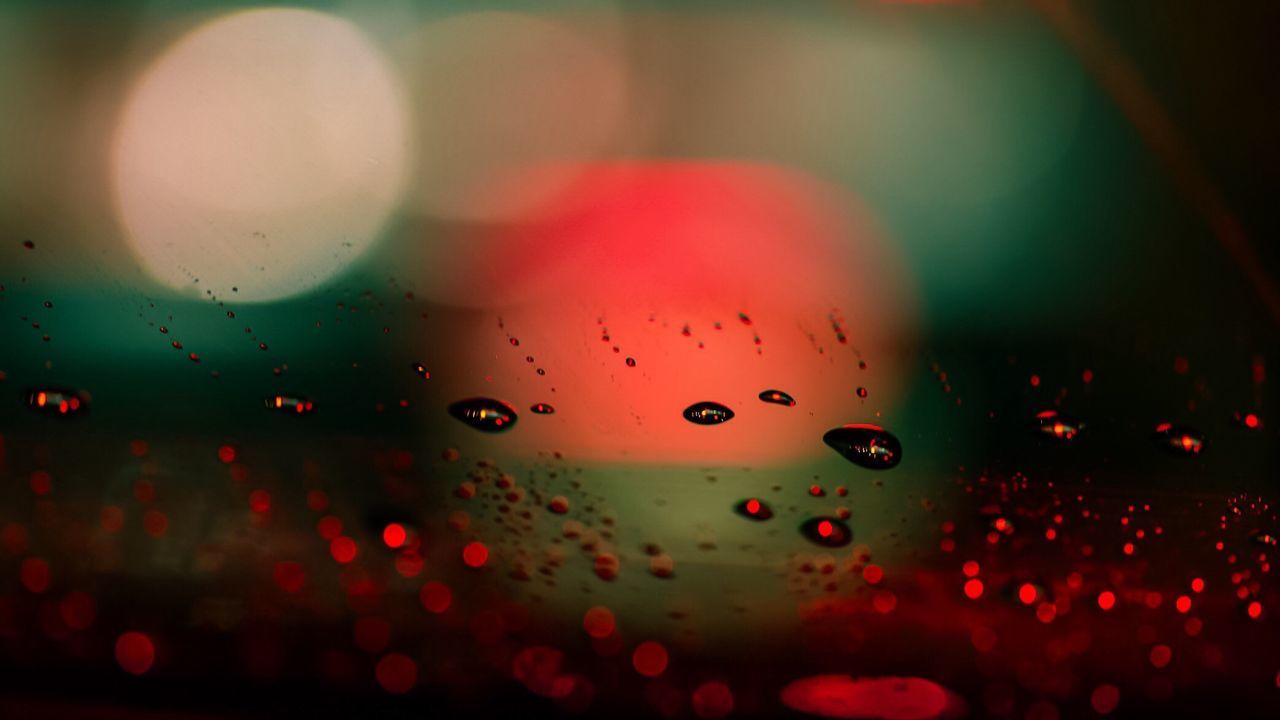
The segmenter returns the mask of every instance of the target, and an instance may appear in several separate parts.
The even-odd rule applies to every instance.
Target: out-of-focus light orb
[[[516,13],[487,11],[462,14],[424,24],[401,44],[400,60],[412,77],[411,83],[418,137],[415,206],[428,216],[487,221],[511,218],[547,201],[575,181],[577,162],[596,158],[614,146],[627,108],[626,81],[621,57],[611,41],[614,34],[607,17],[545,19]],[[492,186],[509,173],[533,166],[550,167],[553,162],[557,171],[541,173],[537,181],[493,193]]]
[[[892,243],[855,199],[807,175],[767,165],[713,161],[601,163],[584,169],[572,192],[535,220],[470,233],[451,256],[430,255],[447,266],[451,283],[436,290],[501,322],[472,322],[439,376],[457,379],[451,390],[458,397],[484,392],[521,408],[550,399],[556,415],[528,417],[497,443],[474,437],[484,454],[530,456],[551,448],[576,458],[651,463],[777,463],[827,455],[822,433],[845,422],[891,420],[903,379],[913,359],[918,303],[914,282]],[[709,400],[733,411],[730,421],[702,426],[686,419],[686,408]],[[758,394],[773,387],[795,397],[795,407],[763,402]],[[867,399],[857,396],[857,387],[871,388]]]
[[[140,77],[119,117],[113,148],[113,180],[118,217],[139,259],[156,279],[168,285],[248,301],[264,301],[298,294],[333,277],[372,243],[396,203],[404,182],[407,139],[406,103],[396,77],[378,49],[352,24],[331,15],[305,10],[272,8],[234,13],[205,23],[169,47]]]

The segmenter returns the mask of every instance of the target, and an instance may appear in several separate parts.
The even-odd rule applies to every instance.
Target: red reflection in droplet
[[[349,563],[354,560],[357,554],[357,547],[355,542],[350,538],[344,536],[340,536],[333,539],[330,544],[330,552],[333,559],[339,563],[344,564]]]
[[[150,637],[140,632],[129,631],[122,634],[118,637],[115,647],[115,656],[122,669],[131,674],[138,675],[146,673],[154,664],[155,656],[155,649]]]
[[[587,610],[583,618],[583,628],[592,638],[606,638],[614,632],[616,625],[614,615],[608,608],[597,606]]]
[[[1098,605],[1102,610],[1107,611],[1111,610],[1115,606],[1116,599],[1115,595],[1110,591],[1104,591],[1098,595],[1097,602]]]
[[[700,718],[721,718],[730,714],[734,706],[734,699],[731,689],[724,683],[716,681],[710,681],[702,684],[695,689],[692,694],[692,705],[695,712]]]
[[[1119,703],[1120,697],[1119,689],[1115,685],[1105,684],[1095,688],[1091,696],[1091,703],[1095,711],[1103,715],[1108,714],[1115,710]]]
[[[65,596],[59,605],[60,614],[63,622],[67,627],[73,630],[85,630],[92,626],[96,618],[96,604],[92,596],[80,591],[72,591]]]
[[[975,578],[967,581],[964,585],[964,592],[967,597],[975,600],[981,597],[984,591],[984,583],[980,580]]]
[[[474,541],[469,543],[463,548],[462,555],[463,562],[469,567],[474,568],[478,568],[482,566],[487,562],[489,554],[488,548],[482,543],[478,541]]]
[[[273,580],[281,590],[290,594],[299,592],[305,584],[305,572],[299,563],[292,561],[280,561],[275,564],[273,571]]]
[[[668,663],[668,654],[664,646],[654,641],[647,641],[639,644],[633,652],[632,659],[633,666],[639,674],[648,677],[657,677],[665,671]]]
[[[427,611],[437,614],[444,613],[450,606],[452,602],[452,593],[448,586],[436,581],[432,581],[425,584],[421,589],[419,595],[420,602]]]
[[[877,718],[899,720],[921,720],[943,716],[955,703],[947,690],[933,682],[918,678],[898,678],[894,677],[854,679],[843,675],[821,675],[793,681],[781,689],[780,698],[783,704],[796,711],[808,714],[834,718]]]
[[[50,583],[50,570],[47,562],[40,558],[26,558],[22,563],[20,569],[20,577],[22,584],[29,592],[37,594],[45,592],[48,588]]]
[[[385,656],[378,662],[375,672],[378,683],[386,691],[393,694],[406,694],[416,685],[418,672],[416,663],[406,655],[399,653],[392,653]]]
[[[407,538],[407,532],[399,523],[391,523],[384,528],[382,536],[385,544],[390,548],[399,548],[404,544]]]

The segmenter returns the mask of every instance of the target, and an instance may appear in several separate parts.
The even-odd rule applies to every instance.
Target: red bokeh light
[[[379,685],[387,692],[393,694],[405,694],[412,690],[417,681],[418,670],[415,662],[406,655],[399,653],[391,653],[380,659],[376,667],[375,673]]]
[[[638,673],[647,677],[657,677],[665,671],[668,663],[668,653],[664,646],[654,641],[647,641],[639,644],[633,652],[632,659],[633,666]]]
[[[448,610],[452,602],[452,592],[448,586],[438,581],[432,581],[423,585],[419,594],[419,598],[422,605],[427,611],[436,614],[441,614]]]
[[[155,660],[155,650],[152,640],[145,634],[138,632],[131,631],[120,634],[115,645],[115,653],[116,659],[122,669],[131,674],[142,675],[152,668]]]
[[[464,546],[462,553],[463,562],[469,567],[474,568],[480,568],[487,562],[489,555],[489,550],[484,544],[478,541],[473,541]]]

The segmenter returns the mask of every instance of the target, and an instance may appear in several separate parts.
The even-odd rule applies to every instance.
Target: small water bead
[[[1202,451],[1205,443],[1205,438],[1200,432],[1192,428],[1165,422],[1156,427],[1154,436],[1158,444],[1165,448],[1168,452],[1178,455],[1196,455]]]
[[[853,535],[851,530],[847,524],[838,518],[819,516],[805,521],[800,528],[802,535],[815,544],[825,547],[841,547],[849,544],[852,540]]]
[[[762,392],[758,395],[759,399],[767,403],[783,405],[789,407],[797,405],[795,399],[787,393],[776,389],[769,389]]]
[[[88,403],[86,395],[67,388],[46,387],[33,390],[27,393],[25,400],[26,405],[35,412],[57,417],[64,417],[77,415],[87,410]]]
[[[1267,547],[1276,547],[1280,542],[1276,536],[1261,530],[1255,530],[1250,533],[1249,540],[1255,544]]]
[[[268,346],[266,343],[260,342],[258,346],[261,351],[264,351],[268,350]]]
[[[265,406],[270,410],[284,414],[299,415],[312,413],[315,409],[314,402],[304,397],[293,395],[280,394],[265,399]]]
[[[501,432],[509,429],[517,422],[517,416],[513,408],[503,402],[489,398],[471,398],[450,404],[448,411],[451,416],[473,428],[485,432]]]
[[[856,392],[857,396],[864,399],[868,397],[868,390],[864,387],[857,387]]]
[[[33,241],[27,240],[22,242],[22,244],[25,249],[30,250],[34,249],[35,245]]]
[[[1034,421],[1034,426],[1037,432],[1046,437],[1056,440],[1070,442],[1084,429],[1085,424],[1051,409],[1036,414]]]
[[[636,363],[635,359],[631,357],[627,357],[625,362],[628,367],[635,367]]]
[[[430,379],[430,373],[422,363],[411,363],[411,367],[416,374],[424,379]]]
[[[531,412],[538,414],[554,414],[555,410],[553,406],[545,403],[536,403],[530,407]]]
[[[53,303],[49,300],[45,300],[44,302],[43,300],[43,305],[46,309],[50,309],[53,307]]]
[[[824,442],[852,463],[868,469],[880,470],[894,468],[901,461],[902,447],[897,438],[880,426],[868,424],[851,424],[828,431],[823,437]]]
[[[1262,430],[1263,426],[1262,420],[1257,414],[1250,412],[1243,413],[1238,411],[1233,413],[1232,422],[1237,426],[1252,431]]]
[[[731,409],[722,404],[710,401],[705,401],[691,405],[683,411],[684,418],[693,423],[703,425],[714,425],[723,423],[732,419],[735,414]]]
[[[748,498],[737,503],[734,507],[735,512],[743,517],[757,521],[763,521],[773,518],[773,513],[772,508],[766,503],[757,498]]]

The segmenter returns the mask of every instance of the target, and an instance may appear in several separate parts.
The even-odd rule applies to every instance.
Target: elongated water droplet
[[[823,439],[826,444],[834,449],[851,462],[865,468],[879,470],[895,467],[901,461],[902,447],[897,438],[881,427],[869,424],[852,424],[833,429],[824,434]]]
[[[1276,536],[1261,530],[1254,530],[1249,534],[1250,541],[1258,545],[1269,547],[1275,547],[1280,545],[1280,540],[1277,540]]]
[[[848,525],[838,518],[822,516],[811,518],[803,523],[800,528],[801,532],[807,539],[816,544],[825,547],[841,547],[850,543],[853,535]]]
[[[1155,438],[1158,444],[1172,454],[1181,455],[1195,455],[1200,453],[1203,449],[1205,442],[1204,436],[1198,431],[1189,427],[1165,422],[1155,428]]]
[[[530,407],[531,412],[538,414],[554,414],[555,410],[553,406],[545,403],[536,403]]]
[[[1080,432],[1085,427],[1084,423],[1063,415],[1054,410],[1047,410],[1036,414],[1034,421],[1034,426],[1037,432],[1043,436],[1058,441],[1069,442],[1075,439]]]
[[[684,418],[693,423],[703,425],[713,425],[726,422],[734,417],[734,412],[726,406],[712,401],[704,401],[692,405],[685,409],[683,413]]]
[[[451,416],[476,429],[485,432],[501,432],[510,429],[516,422],[517,416],[513,408],[503,402],[489,398],[472,398],[453,403],[447,410]]]
[[[759,522],[773,518],[773,512],[770,506],[766,503],[757,498],[748,498],[737,503],[734,507],[735,512],[742,516]]]
[[[412,370],[418,375],[424,379],[430,379],[430,373],[422,363],[411,363]]]
[[[788,406],[795,406],[796,402],[792,396],[785,392],[774,389],[770,389],[761,392],[758,397],[761,400],[768,403],[777,404]]]

